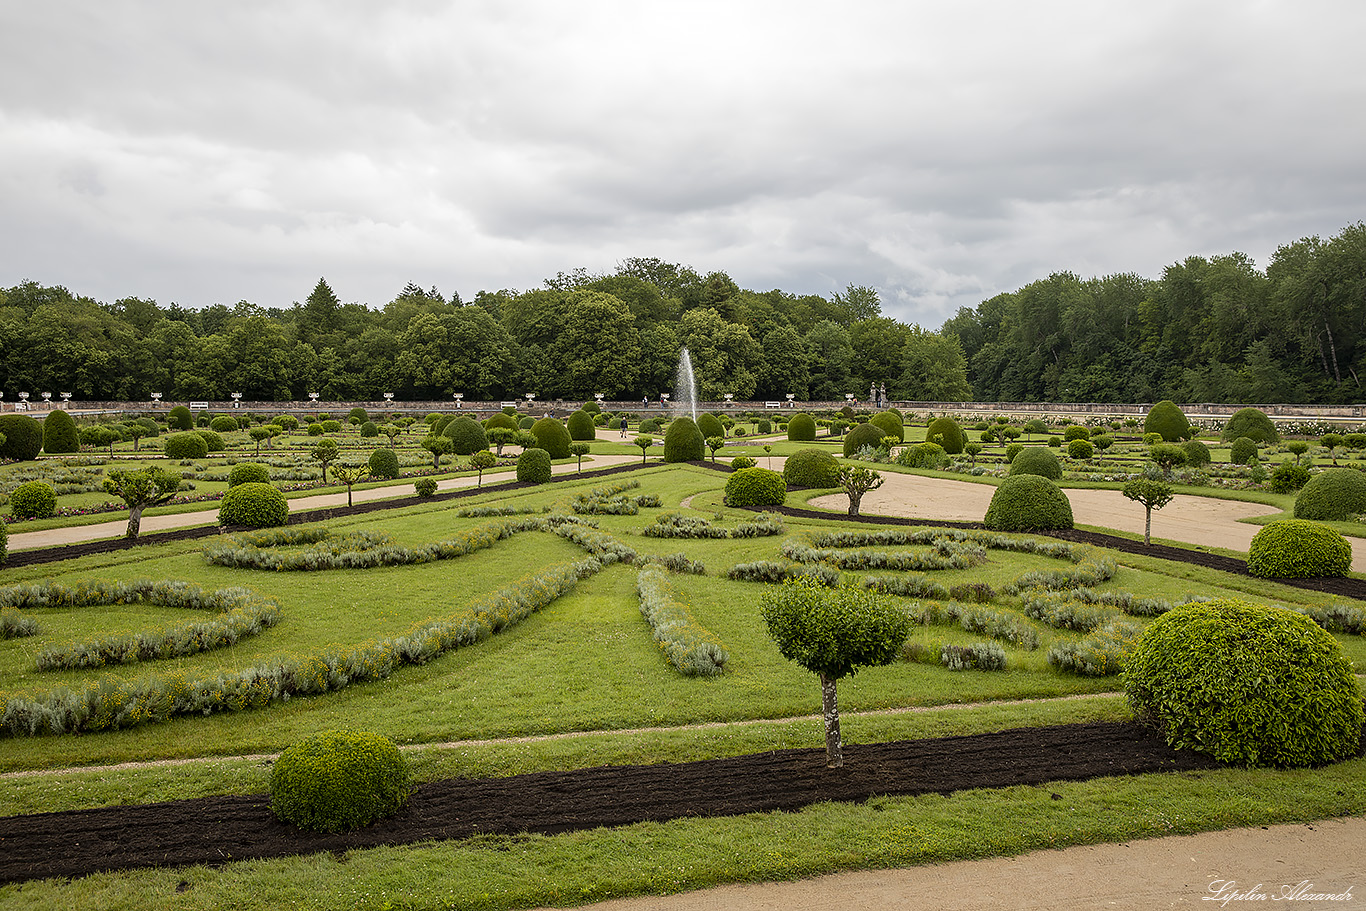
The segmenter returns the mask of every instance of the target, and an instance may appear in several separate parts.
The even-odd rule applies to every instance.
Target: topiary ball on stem
[[[1069,500],[1063,491],[1049,479],[1033,474],[1008,476],[997,489],[990,502],[983,523],[988,529],[1004,531],[1022,531],[1073,527],[1073,516]]]
[[[1162,731],[1171,747],[1205,752],[1221,762],[1249,766],[1303,767],[1346,759],[1358,750],[1363,722],[1362,701],[1352,667],[1335,639],[1307,617],[1284,608],[1260,606],[1233,598],[1175,607],[1152,622],[1125,661],[1123,677],[1130,704],[1140,719]]]
[[[1351,567],[1352,551],[1350,543],[1336,530],[1312,521],[1300,519],[1290,519],[1270,523],[1257,532],[1250,545],[1247,567],[1251,575],[1266,578],[1301,578],[1346,576]]]
[[[364,827],[401,809],[407,802],[413,786],[409,767],[394,742],[378,734],[347,731],[325,731],[305,737],[285,750],[274,763],[270,778],[271,808],[278,819],[312,831],[341,832]]]

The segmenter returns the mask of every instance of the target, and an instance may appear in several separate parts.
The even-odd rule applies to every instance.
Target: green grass
[[[636,605],[634,568],[618,564],[580,583],[572,593],[494,638],[369,684],[247,712],[187,718],[110,733],[5,739],[0,761],[4,777],[0,814],[26,813],[263,791],[269,767],[242,755],[275,753],[308,732],[343,727],[377,731],[407,745],[419,780],[717,757],[822,743],[817,680],[778,654],[756,613],[762,587],[722,578],[732,563],[777,558],[782,537],[730,541],[650,539],[639,533],[661,510],[645,509],[637,516],[594,516],[601,529],[641,552],[681,552],[706,564],[708,575],[675,580],[698,621],[724,642],[732,657],[722,678],[683,678],[663,660]],[[443,907],[523,907],[857,869],[1012,853],[1034,848],[1362,812],[1366,765],[1360,760],[1325,769],[1291,773],[1234,771],[1128,778],[813,807],[800,812],[653,824],[543,838],[496,838],[179,870],[146,871],[0,888],[0,907]],[[134,678],[174,667],[206,676],[324,647],[392,636],[429,617],[446,615],[543,564],[581,557],[583,552],[557,536],[531,531],[467,557],[419,566],[315,573],[264,573],[205,565],[197,543],[163,544],[52,565],[4,570],[4,581],[148,578],[192,579],[207,587],[243,585],[281,601],[285,618],[277,627],[227,650],[106,672]],[[981,732],[1019,726],[1129,717],[1115,681],[1057,674],[1043,660],[1049,640],[1075,635],[1037,626],[1046,645],[1034,653],[1008,648],[1010,671],[961,673],[905,662],[863,672],[839,684],[845,740],[863,742]],[[100,672],[37,673],[30,656],[44,642],[180,619],[163,607],[37,611],[44,637],[0,643],[0,690],[27,692],[96,679]],[[569,479],[531,490],[481,494],[452,503],[423,503],[330,523],[335,529],[384,529],[404,546],[434,541],[494,520],[456,518],[456,509],[486,503],[564,508],[573,494],[620,479]],[[1124,554],[1111,587],[1174,600],[1187,594],[1229,595],[1305,605],[1325,600],[1302,589]],[[748,513],[721,505],[724,474],[690,466],[658,467],[629,475],[673,511],[689,500],[691,513],[729,524]],[[931,574],[941,582],[987,581],[998,588],[1028,569],[1059,567],[1047,558],[993,551],[984,567]],[[965,643],[983,638],[952,627],[917,628],[916,641]],[[61,772],[52,770],[158,760],[192,760],[190,764]],[[1366,638],[1339,637],[1351,660],[1366,668]],[[788,521],[790,534],[837,526],[837,521],[806,518]],[[1010,813],[1010,833],[994,823]]]

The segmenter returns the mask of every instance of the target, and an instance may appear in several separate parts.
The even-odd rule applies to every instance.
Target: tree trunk
[[[1335,380],[1340,385],[1342,381],[1341,375],[1338,364],[1333,337],[1327,318],[1325,316],[1325,331],[1327,335],[1328,349],[1332,357],[1332,367]]]
[[[1147,507],[1145,513],[1145,536],[1144,540],[1145,546],[1150,546],[1151,513],[1152,511],[1151,507]]]
[[[861,502],[861,495],[856,495],[851,493],[849,496],[849,504],[848,515],[853,516],[858,516]]]
[[[130,515],[125,537],[131,540],[137,540],[140,529],[140,522],[144,507],[138,506],[130,507]]]
[[[827,768],[842,768],[842,744],[840,736],[838,703],[836,685],[837,681],[822,674],[820,678],[822,693],[823,714],[826,736]]]

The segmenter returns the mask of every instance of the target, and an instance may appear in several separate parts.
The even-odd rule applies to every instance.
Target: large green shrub
[[[1257,532],[1250,545],[1247,567],[1251,575],[1269,578],[1296,578],[1334,576],[1345,576],[1351,568],[1352,550],[1346,539],[1334,529],[1305,519],[1290,519],[1270,523]]]
[[[1192,432],[1189,422],[1183,411],[1169,399],[1154,404],[1145,418],[1143,429],[1144,433],[1159,433],[1164,441],[1173,442],[1191,438]]]
[[[570,456],[570,450],[571,438],[564,424],[554,418],[548,416],[534,422],[530,429],[537,439],[538,447],[546,451],[552,459],[564,459]]]
[[[340,421],[333,419],[325,419],[320,421],[324,433],[337,433],[341,431],[342,425]]]
[[[452,441],[452,451],[461,456],[468,456],[489,446],[484,427],[479,422],[468,416],[462,415],[453,418],[441,433]]]
[[[1344,759],[1357,752],[1364,713],[1353,669],[1336,640],[1308,618],[1290,610],[1251,604],[1235,598],[1179,606],[1153,620],[1125,660],[1124,679],[1129,701],[1138,717],[1162,731],[1171,747],[1205,752],[1221,762],[1249,766],[1305,767]]]
[[[167,424],[168,428],[176,430],[191,430],[194,425],[193,417],[188,407],[182,405],[178,405],[171,408],[167,416]]]
[[[581,409],[570,415],[567,421],[567,428],[571,441],[593,441],[596,437],[596,428],[591,413]]]
[[[361,828],[398,811],[407,803],[413,785],[407,762],[393,742],[376,733],[327,731],[307,736],[288,747],[274,763],[270,778],[271,809],[278,818],[304,829],[327,832],[340,832]]]
[[[1312,477],[1298,495],[1294,508],[1294,517],[1298,519],[1315,520],[1346,520],[1350,515],[1366,513],[1366,473],[1351,468],[1332,468]]]
[[[377,478],[392,479],[398,478],[401,472],[398,457],[394,450],[386,447],[374,450],[370,455],[367,462],[369,474]]]
[[[551,478],[551,457],[545,450],[536,448],[528,448],[519,455],[516,465],[516,481],[534,484],[547,483]]]
[[[790,417],[787,426],[787,436],[789,441],[811,442],[816,439],[816,426],[814,418],[810,415],[803,412],[798,412]]]
[[[1067,453],[1070,458],[1080,460],[1088,460],[1092,458],[1094,454],[1094,445],[1090,439],[1082,438],[1075,438],[1067,443]]]
[[[1083,425],[1074,425],[1065,426],[1063,437],[1064,442],[1069,442],[1080,439],[1086,440],[1090,440],[1090,429]]]
[[[233,432],[239,429],[238,422],[236,418],[226,415],[220,415],[213,418],[209,425],[210,429],[218,433]]]
[[[348,414],[348,423],[355,425],[359,425],[363,424],[369,420],[368,412],[362,407],[357,406],[351,409]]]
[[[1023,474],[1006,477],[993,495],[984,519],[984,525],[990,529],[1004,531],[1024,531],[1073,527],[1073,516],[1069,501],[1064,492],[1049,479],[1035,474]],[[1023,457],[1023,452],[1016,461]]]
[[[896,460],[898,464],[908,467],[921,469],[938,470],[948,467],[951,461],[949,457],[942,447],[934,443],[926,442],[901,448]]]
[[[1279,443],[1281,438],[1274,424],[1266,414],[1258,409],[1249,407],[1241,409],[1232,416],[1221,433],[1221,440],[1226,442],[1244,438],[1263,443]]]
[[[509,429],[514,431],[520,429],[516,418],[503,412],[499,412],[492,415],[483,422],[486,430],[492,429],[498,427]]]
[[[725,488],[725,503],[730,506],[766,506],[783,505],[786,494],[786,484],[781,474],[765,468],[753,467],[734,471],[728,476]]]
[[[1230,461],[1235,464],[1243,465],[1258,458],[1258,445],[1253,439],[1246,437],[1238,437],[1231,445],[1231,452]]]
[[[709,413],[704,413],[698,415],[696,422],[698,429],[703,435],[704,439],[710,437],[726,437],[725,426],[717,416]]]
[[[690,417],[679,417],[670,422],[664,438],[664,461],[668,463],[703,460],[705,451],[705,439],[696,424]]]
[[[379,425],[372,421],[366,421],[361,424],[359,429],[361,438],[373,438],[378,437],[380,432]]]
[[[937,442],[948,454],[961,454],[966,441],[962,429],[952,417],[944,416],[932,421],[926,431],[926,442]]]
[[[847,458],[853,458],[864,446],[879,447],[885,434],[884,429],[871,423],[864,423],[856,426],[845,435],[842,448],[843,455]]]
[[[839,464],[835,457],[824,450],[815,448],[806,448],[800,450],[787,458],[782,473],[787,485],[791,487],[814,488],[820,489],[838,487]]]
[[[270,480],[269,469],[263,464],[252,462],[239,462],[230,469],[228,479],[229,488],[248,483],[257,483],[268,484]]]
[[[1180,445],[1186,455],[1186,464],[1197,468],[1211,464],[1211,454],[1207,445],[1202,441],[1195,439],[1190,439]]]
[[[286,431],[296,430],[299,425],[299,421],[295,416],[288,414],[281,414],[272,419],[271,422]]]
[[[10,509],[15,518],[30,519],[51,517],[55,513],[57,498],[54,488],[47,481],[33,480],[19,485],[10,493]]]
[[[287,524],[289,512],[288,501],[282,492],[267,483],[246,483],[229,489],[220,501],[219,524],[227,526],[241,526],[257,528],[281,526]]]
[[[904,426],[899,412],[888,410],[874,415],[869,422],[883,429],[884,435],[895,437],[898,442],[904,442]]]
[[[217,432],[211,429],[201,429],[193,431],[202,437],[205,441],[208,452],[212,453],[225,451],[226,447],[225,443],[221,435]]]
[[[1279,493],[1289,493],[1300,489],[1306,485],[1310,478],[1308,470],[1296,462],[1286,459],[1272,472],[1270,484],[1273,491]]]
[[[531,430],[537,420],[528,415],[521,417],[518,421],[518,430]]]
[[[1058,457],[1050,448],[1038,446],[1029,446],[1022,449],[1010,460],[1008,476],[1033,475],[1056,481],[1062,477],[1062,466]]]
[[[0,459],[11,459],[17,461],[28,461],[36,459],[43,447],[44,436],[42,424],[28,415],[14,414],[0,415],[0,437],[4,438],[0,446]]]
[[[79,449],[79,440],[75,422],[67,412],[57,409],[48,414],[42,424],[43,451],[49,455],[77,453]]]
[[[209,451],[207,442],[201,434],[193,431],[182,431],[170,434],[166,437],[163,444],[166,457],[173,460],[202,459],[207,457]]]

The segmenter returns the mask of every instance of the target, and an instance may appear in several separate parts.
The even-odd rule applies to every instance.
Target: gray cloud
[[[826,295],[851,283],[877,286],[894,316],[935,327],[956,309],[1058,270],[1152,274],[1188,255],[1246,251],[1264,265],[1276,246],[1307,234],[1329,235],[1363,217],[1366,120],[1356,115],[1366,87],[1355,44],[1366,23],[1366,8],[1349,0],[1116,4],[984,1],[955,4],[760,2],[569,3],[249,2],[219,6],[122,0],[91,4],[57,1],[0,12],[0,286],[31,278],[108,300],[131,294],[194,305],[244,298],[275,307],[303,297],[322,273],[344,299],[383,305],[409,280],[468,295],[482,288],[527,288],[564,269],[608,270],[628,255],[654,256],[730,273],[742,286]]]

